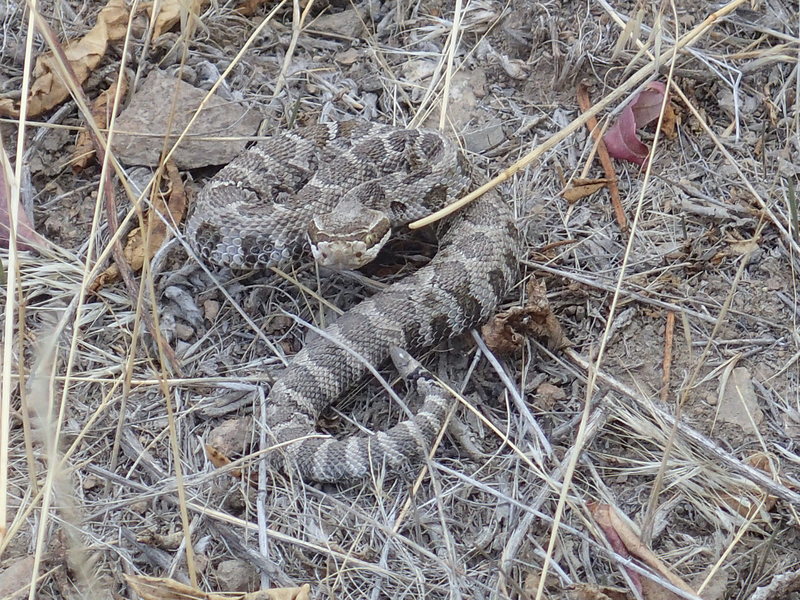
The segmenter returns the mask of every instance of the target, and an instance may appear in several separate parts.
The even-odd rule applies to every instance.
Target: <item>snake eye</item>
[[[377,241],[376,239],[377,235],[370,233],[372,234],[368,234],[365,238],[365,242],[367,246],[372,246]]]

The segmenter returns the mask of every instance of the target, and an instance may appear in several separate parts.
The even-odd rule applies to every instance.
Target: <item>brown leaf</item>
[[[758,250],[759,246],[760,236],[757,235],[751,238],[743,239],[741,237],[730,234],[726,236],[724,241],[728,243],[728,249],[730,254],[736,256],[746,255]]]
[[[625,541],[615,527],[616,523],[614,511],[610,505],[606,504],[590,502],[587,506],[597,524],[603,532],[609,544],[616,553],[627,558],[632,555]],[[632,582],[641,594],[642,589],[641,576],[635,570],[625,568]]]
[[[719,493],[720,500],[746,519],[753,519],[757,512],[768,512],[774,509],[777,502],[777,498],[751,487],[744,487],[737,494],[723,492]],[[764,472],[777,481],[780,481],[780,477],[775,468],[781,469],[777,457],[760,452],[758,452],[745,459],[745,463]],[[785,486],[789,482],[782,482]]]
[[[214,467],[218,468],[218,469],[226,466],[232,462],[229,457],[212,445],[205,444],[204,447],[206,455]]]
[[[570,186],[561,193],[562,197],[570,204],[574,204],[581,199],[590,196],[606,186],[609,181],[607,178],[593,179],[585,179],[577,178],[572,181]]]
[[[122,74],[120,79],[98,95],[91,107],[91,113],[98,128],[107,128],[111,116],[110,112],[113,108],[114,100],[118,87],[121,99],[126,94],[127,88],[126,78]],[[73,172],[77,173],[86,168],[95,154],[95,150],[89,130],[82,130],[78,135],[73,153]]]
[[[179,530],[165,535],[153,530],[145,530],[136,536],[137,542],[167,550],[176,550],[185,540],[185,536],[183,531]]]
[[[233,462],[226,454],[214,446],[207,444],[204,447],[207,456],[211,463],[218,469],[225,467]],[[245,479],[244,473],[241,469],[235,468],[230,471],[230,475],[237,479]],[[258,486],[258,481],[257,474],[252,471],[246,481],[253,486]]]
[[[149,13],[153,19],[152,11],[155,4],[159,5],[159,11],[155,19],[152,38],[155,40],[181,20],[181,12],[191,17],[197,17],[208,3],[208,0],[188,0],[188,2],[183,0],[165,0],[159,3],[149,3],[143,6]]]
[[[624,108],[617,121],[606,133],[603,139],[610,155],[616,158],[630,161],[643,166],[650,150],[638,137],[637,130],[646,126],[658,118],[666,91],[666,87],[663,82],[653,81],[644,90],[637,94],[629,104]],[[674,129],[674,114],[668,120]]]
[[[105,53],[109,42],[122,39],[126,31],[129,13],[124,0],[110,0],[98,15],[96,24],[83,38],[64,44],[64,53],[80,86],[97,66]],[[27,117],[36,116],[56,106],[70,96],[68,88],[61,78],[58,65],[61,58],[51,52],[38,56],[33,72],[34,80],[30,90],[30,96],[28,100]],[[0,99],[0,115],[19,117],[19,108],[11,99]]]
[[[645,600],[681,600],[681,597],[653,580],[646,578],[642,578],[642,595]]]
[[[637,558],[647,565],[660,576],[676,587],[690,594],[694,594],[693,589],[674,573],[644,544],[636,533],[624,519],[620,517],[611,505],[593,502],[588,504],[589,510],[608,539],[615,551],[623,556],[632,556]],[[629,569],[630,576],[641,585],[644,596],[649,599],[658,600],[677,597],[673,594],[668,597],[668,591],[656,583],[645,583],[645,579]],[[620,543],[625,548],[621,554],[618,549]]]
[[[222,594],[208,593],[170,579],[130,575],[125,574],[125,578],[132,590],[144,600],[310,600],[310,586],[306,584],[300,587],[292,588],[277,588],[250,593],[235,594],[229,593]]]
[[[170,221],[174,227],[181,223],[186,211],[186,196],[184,187],[179,174],[173,163],[169,161],[166,165],[167,174],[171,185],[168,202],[165,206],[161,193],[157,195],[152,209],[143,216],[144,225],[131,231],[128,235],[127,241],[123,253],[127,262],[134,271],[141,269],[146,258],[152,257],[155,253],[171,236],[171,231],[166,225],[164,220]],[[118,267],[113,263],[95,279],[89,289],[93,293],[119,278],[120,274]]]
[[[243,0],[234,10],[239,14],[245,16],[254,16],[258,11],[258,9],[261,4],[265,4],[267,0]]]
[[[546,340],[549,348],[556,350],[564,348],[571,344],[564,334],[558,321],[553,313],[546,296],[546,289],[544,283],[530,278],[527,288],[528,298],[527,304],[523,307],[514,307],[497,315],[482,327],[482,334],[489,348],[499,354],[509,354],[519,350],[522,346],[526,337],[531,336]]]

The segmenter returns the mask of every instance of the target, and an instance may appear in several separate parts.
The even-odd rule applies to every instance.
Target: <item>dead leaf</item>
[[[552,410],[555,405],[565,400],[566,398],[566,393],[562,388],[545,381],[538,386],[535,391],[536,393],[534,400],[536,406],[545,410],[548,411]]]
[[[525,573],[520,598],[535,598],[538,587],[541,580],[541,572],[537,570],[530,570]],[[552,590],[561,588],[560,580],[551,571],[547,575],[545,583],[545,590]],[[547,592],[545,592],[545,597],[549,597]]]
[[[226,466],[232,462],[228,456],[213,446],[205,443],[204,447],[206,455],[214,467],[218,469]]]
[[[170,551],[176,550],[186,540],[183,531],[176,531],[165,535],[153,530],[145,530],[136,536],[137,542]]]
[[[681,597],[653,580],[646,578],[642,578],[642,595],[645,600],[681,600]]]
[[[753,252],[759,248],[758,242],[760,241],[760,237],[758,236],[751,238],[743,239],[729,235],[724,239],[728,244],[728,249],[731,254],[741,256],[749,254]]]
[[[581,199],[589,196],[606,187],[609,181],[607,178],[591,179],[586,179],[576,178],[571,182],[570,186],[561,193],[562,197],[570,204],[574,204]]]
[[[734,576],[731,566],[727,566],[710,564],[707,568],[695,575],[692,579],[692,584],[694,588],[698,590],[700,597],[704,600],[725,600],[728,596],[727,592],[729,579]]]
[[[197,18],[208,3],[208,0],[165,0],[160,3],[148,3],[142,7],[149,12],[151,19],[153,19],[152,11],[155,4],[158,4],[160,9],[155,19],[153,30],[152,39],[154,40],[161,36],[164,32],[169,31],[181,18],[182,11],[192,18]]]
[[[229,465],[232,461],[226,454],[214,446],[207,443],[204,447],[207,457],[215,468],[220,469]],[[245,475],[242,469],[236,468],[230,470],[230,475],[237,479],[245,479]],[[247,478],[248,483],[253,486],[258,486],[258,481],[257,475],[255,472],[251,472]]]
[[[658,119],[666,93],[666,87],[663,82],[653,81],[644,90],[637,94],[629,104],[624,108],[617,121],[606,133],[603,139],[610,155],[616,158],[626,160],[643,166],[649,154],[649,149],[638,137],[637,130],[646,126]],[[675,120],[674,114],[668,119],[673,128]],[[666,112],[672,110],[667,99]]]
[[[171,236],[171,231],[164,221],[170,221],[175,228],[182,222],[186,211],[186,196],[184,187],[179,174],[173,163],[169,161],[166,165],[167,175],[170,182],[169,202],[165,205],[161,194],[156,195],[154,206],[143,216],[144,228],[140,227],[133,230],[129,233],[123,253],[127,262],[134,271],[141,269],[146,258],[152,257],[155,253]],[[112,264],[96,278],[90,287],[90,291],[94,293],[120,277],[119,269],[116,264]]]
[[[638,535],[616,511],[613,507],[607,504],[590,502],[588,507],[593,517],[603,531],[615,551],[623,556],[633,556],[640,560],[648,566],[656,573],[676,587],[690,594],[694,594],[693,589],[667,567],[640,539]],[[667,596],[672,593],[654,582],[646,584],[646,578],[639,576],[636,572],[628,570],[632,579],[639,582],[643,596],[649,600],[677,598],[674,594]],[[621,553],[617,548],[621,545],[625,548]]]
[[[723,492],[719,494],[720,499],[731,508],[746,519],[753,519],[757,511],[769,512],[774,508],[777,502],[777,498],[753,487],[743,488],[738,495]],[[764,472],[776,481],[780,481],[780,464],[777,457],[761,452],[757,452],[745,459],[745,463]],[[792,486],[787,482],[780,482],[786,485]]]
[[[124,576],[130,587],[144,600],[310,600],[310,585],[305,583],[302,587],[288,588],[277,588],[244,594],[228,593],[221,594],[213,593],[207,593],[192,587],[167,578],[162,578],[128,575]]]
[[[13,171],[0,138],[0,248],[8,248],[11,230],[11,210],[12,192],[10,183],[14,176]],[[51,243],[35,231],[32,223],[22,205],[18,203],[17,213],[18,217],[16,225],[16,246],[18,251],[32,250],[49,247]]]
[[[83,83],[100,62],[106,51],[109,42],[122,39],[126,31],[129,13],[124,0],[110,0],[98,15],[96,25],[82,38],[76,41],[69,42],[64,45],[63,52],[66,57],[79,85]],[[27,117],[36,116],[56,106],[69,97],[69,89],[59,74],[58,64],[63,59],[59,56],[51,52],[38,56],[33,72],[34,81],[31,87],[27,110]],[[0,115],[18,117],[19,108],[11,98],[0,99]]]
[[[603,532],[609,544],[614,552],[625,558],[629,558],[631,553],[625,541],[615,527],[616,521],[616,516],[613,510],[609,505],[591,502],[587,506],[597,524]],[[641,577],[637,572],[631,569],[626,569],[631,580],[637,591],[641,593],[642,588]],[[634,542],[638,542],[638,538],[633,534]],[[625,527],[623,531],[627,532],[629,528]]]
[[[530,336],[546,340],[548,347],[554,350],[562,349],[572,344],[566,337],[546,298],[546,289],[544,283],[538,280],[530,279],[527,287],[528,301],[524,307],[514,307],[502,313],[495,315],[481,330],[488,347],[498,354],[510,354],[520,349],[526,337]]]
[[[126,94],[127,88],[126,78],[122,74],[120,79],[98,95],[91,107],[91,113],[98,128],[106,128],[111,118],[110,112],[113,108],[115,96],[119,85],[119,92],[121,99]],[[95,150],[89,130],[83,130],[78,134],[73,155],[73,172],[77,173],[86,168],[95,154]]]
[[[257,14],[259,6],[267,3],[268,0],[244,0],[234,9],[239,14],[245,16],[253,16]],[[308,0],[305,0],[300,3],[303,8],[308,4]]]

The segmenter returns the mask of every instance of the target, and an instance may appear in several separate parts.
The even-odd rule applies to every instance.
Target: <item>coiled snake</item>
[[[398,128],[355,121],[310,126],[275,136],[247,150],[224,168],[202,189],[187,227],[188,238],[201,256],[212,262],[236,268],[258,268],[278,265],[298,255],[309,237],[316,260],[335,267],[356,268],[372,259],[388,236],[389,227],[398,227],[431,213],[459,196],[472,184],[469,171],[458,148],[438,132]],[[278,444],[313,434],[319,414],[365,374],[366,368],[357,355],[377,366],[386,360],[393,345],[415,353],[487,321],[517,277],[519,239],[511,212],[496,192],[490,191],[448,220],[435,257],[425,267],[365,300],[341,316],[301,350],[271,389],[265,424]],[[310,438],[286,445],[282,451],[304,478],[321,482],[362,478],[384,464],[391,471],[424,454],[441,426],[446,408],[440,397],[431,396],[414,417],[383,432],[341,440]]]

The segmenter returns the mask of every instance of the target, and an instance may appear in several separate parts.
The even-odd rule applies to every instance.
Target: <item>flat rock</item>
[[[479,102],[487,93],[487,80],[485,71],[479,68],[468,70],[462,70],[453,74],[450,84],[449,101],[447,108],[447,124],[456,131],[462,131],[476,116]],[[440,109],[437,107],[423,125],[429,128],[436,129],[440,118]]]
[[[732,370],[721,396],[718,409],[718,417],[722,421],[738,425],[747,433],[758,435],[758,426],[763,420],[763,412],[758,405],[752,377],[748,369],[743,367],[737,367]]]
[[[478,154],[482,154],[498,146],[506,140],[506,136],[502,126],[502,122],[498,119],[494,119],[479,129],[466,132],[463,136],[465,147],[471,152]]]
[[[134,94],[129,106],[118,116],[116,127],[121,133],[115,133],[112,145],[114,152],[123,163],[130,165],[142,165],[154,167],[158,164],[173,102],[173,94],[177,91],[178,97],[172,119],[170,142],[174,143],[186,127],[207,93],[161,71],[152,71]],[[208,138],[226,138],[255,135],[262,118],[257,112],[218,96],[212,96],[172,156],[178,168],[189,169],[226,164],[244,150],[247,140],[217,140]],[[204,138],[195,140],[192,136]]]

